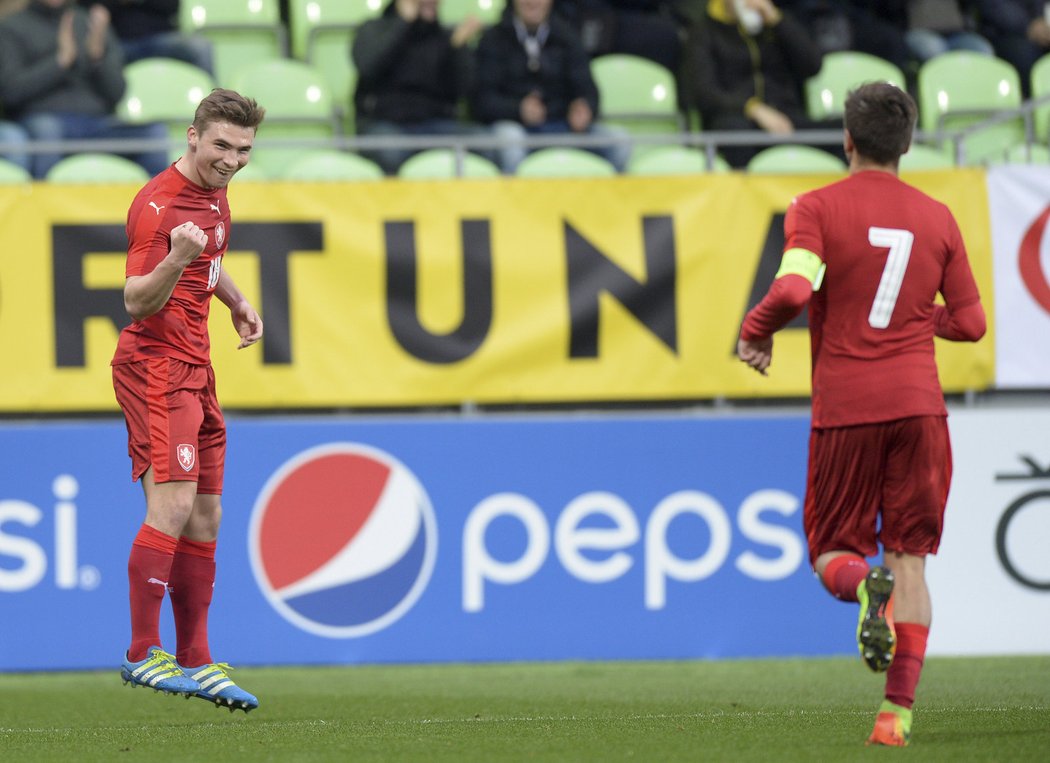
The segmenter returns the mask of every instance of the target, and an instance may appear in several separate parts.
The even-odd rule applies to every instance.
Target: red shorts
[[[195,365],[168,358],[154,358],[112,366],[113,382],[117,401],[124,412],[128,432],[129,454],[132,460],[132,478],[137,481],[152,465],[154,482],[191,481],[198,483],[197,493],[222,494],[226,440],[224,418],[216,396],[214,375],[211,367]]]
[[[946,419],[941,416],[921,416],[867,425],[811,430],[804,522],[811,562],[828,551],[850,551],[866,557],[876,556],[880,541],[884,549],[920,556],[937,552],[952,472],[952,456]]]

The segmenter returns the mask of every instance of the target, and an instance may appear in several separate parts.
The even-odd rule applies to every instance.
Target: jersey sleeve
[[[784,222],[785,244],[785,251],[796,249],[801,249],[811,252],[824,261],[824,247],[822,230],[819,221],[819,201],[814,194],[804,194],[793,199],[786,212]]]
[[[947,215],[948,219],[947,254],[945,269],[940,291],[944,297],[947,308],[951,312],[980,301],[979,291],[972,272],[964,242],[956,221],[948,210]]]
[[[167,213],[157,213],[152,207],[144,206],[143,199],[137,199],[131,210],[127,226],[128,248],[125,272],[125,277],[145,275],[153,271],[157,265],[170,252],[170,231],[167,222],[169,217]]]

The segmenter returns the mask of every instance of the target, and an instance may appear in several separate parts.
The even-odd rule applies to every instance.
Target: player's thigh
[[[217,398],[214,374],[210,366],[207,370],[205,387],[200,391],[199,400],[202,416],[198,439],[199,462],[198,483],[198,494],[221,495],[223,487],[227,437],[224,417]]]
[[[884,457],[882,444],[883,436],[881,425],[858,426],[811,430],[808,475],[803,519],[812,563],[823,553],[834,551],[848,551],[864,556],[873,556],[878,550],[878,525]]]
[[[886,549],[920,556],[937,551],[942,531],[944,514],[952,472],[952,456],[946,418],[939,416],[921,416],[896,421],[887,450],[886,476],[884,481],[881,540]]]

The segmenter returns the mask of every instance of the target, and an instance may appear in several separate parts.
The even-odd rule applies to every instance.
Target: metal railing
[[[789,135],[774,135],[758,131],[711,131],[637,134],[628,132],[615,135],[569,134],[527,135],[513,142],[530,150],[551,147],[600,148],[629,143],[632,147],[669,145],[696,148],[704,154],[708,169],[715,169],[720,148],[728,146],[766,147],[783,144],[822,146],[839,146],[842,141],[842,131],[838,129],[801,130]],[[265,125],[256,143],[256,150],[297,148],[303,150],[334,149],[357,152],[388,149],[400,150],[450,149],[456,153],[458,174],[463,172],[463,155],[469,151],[492,151],[507,145],[506,139],[490,134],[444,136],[379,136],[337,135],[321,138],[266,138]],[[956,166],[966,166],[966,142],[968,138],[992,127],[1021,119],[1024,126],[1026,156],[1031,156],[1031,145],[1046,144],[1045,135],[1039,140],[1035,134],[1035,113],[1038,108],[1050,107],[1050,95],[1027,101],[1016,109],[991,113],[986,111],[955,112],[950,116],[984,116],[979,121],[962,128],[948,129],[943,127],[943,117],[934,132],[916,131],[915,142],[936,145],[949,144]],[[0,143],[0,155],[20,153],[31,155],[45,153],[70,154],[88,152],[135,154],[153,151],[174,152],[182,149],[183,143],[172,139],[129,140],[93,139],[61,141],[31,141],[27,143]],[[1007,146],[1002,153],[1005,159],[1011,147]]]

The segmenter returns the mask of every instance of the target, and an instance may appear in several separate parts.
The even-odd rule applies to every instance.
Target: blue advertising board
[[[733,416],[668,415],[231,419],[217,579],[209,629],[214,658],[244,664],[699,658],[840,654],[851,651],[854,611],[824,594],[809,568],[801,522],[809,416]],[[40,422],[0,424],[0,447],[5,454],[0,480],[0,670],[103,668],[118,665],[129,638],[126,556],[144,513],[141,489],[131,482],[123,423],[106,420],[77,423]],[[176,648],[170,610],[164,605],[162,634],[167,650]]]

